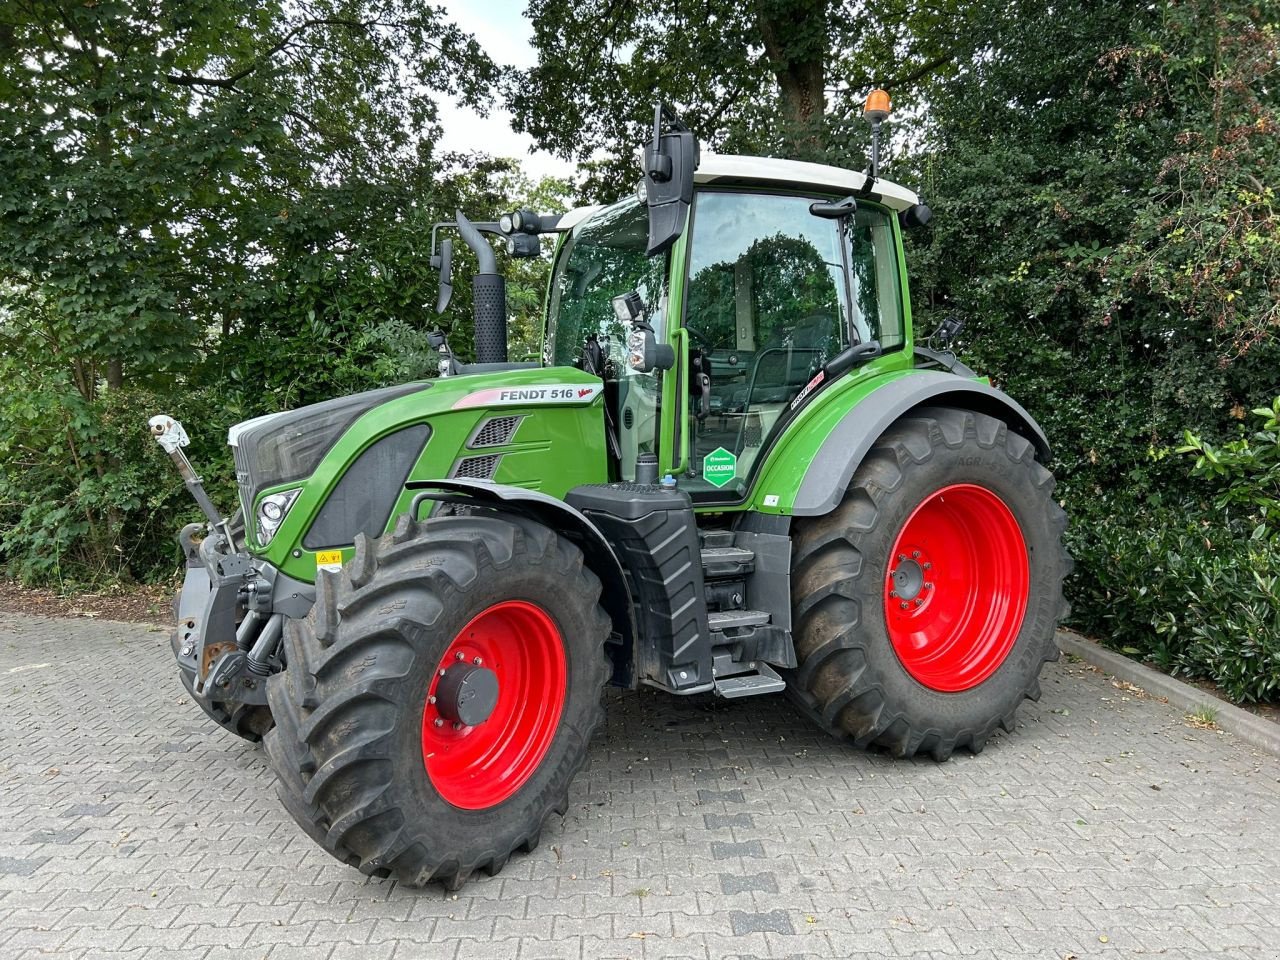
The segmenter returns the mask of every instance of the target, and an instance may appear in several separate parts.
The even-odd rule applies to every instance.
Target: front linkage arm
[[[266,705],[265,677],[279,669],[278,649],[285,616],[304,616],[313,601],[312,588],[280,575],[273,566],[258,563],[238,546],[231,526],[213,505],[181,447],[190,442],[180,423],[162,414],[149,420],[150,432],[173,461],[208,522],[187,524],[178,536],[186,562],[186,576],[178,601],[177,635],[173,647],[180,668],[187,674],[193,695],[205,702],[231,702]]]

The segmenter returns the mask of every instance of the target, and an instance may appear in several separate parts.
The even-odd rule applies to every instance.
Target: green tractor
[[[190,697],[223,728],[265,744],[283,802],[301,827],[332,855],[370,875],[457,887],[476,871],[497,872],[515,850],[532,850],[549,815],[566,811],[569,787],[602,720],[605,685],[734,698],[782,693],[831,735],[902,757],[980,750],[998,727],[1010,731],[1021,700],[1038,697],[1041,666],[1053,658],[1067,559],[1045,435],[1025,410],[947,352],[948,328],[923,347],[913,335],[901,233],[930,216],[914,193],[879,177],[874,153],[867,173],[778,159],[701,155],[693,134],[659,106],[637,197],[552,218],[521,211],[493,223],[453,223],[479,263],[474,284],[476,363],[460,363],[437,333],[441,376],[253,419],[230,428],[242,510],[229,519],[213,506],[183,453],[183,427],[162,415],[150,424],[209,519],[181,531],[187,567],[172,648]],[[520,256],[555,238],[542,362],[507,362],[504,289],[489,236]],[[447,302],[453,249],[442,240],[435,255]]]

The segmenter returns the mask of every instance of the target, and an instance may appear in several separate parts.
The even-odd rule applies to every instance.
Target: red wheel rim
[[[425,769],[433,786],[445,801],[463,809],[484,809],[505,801],[524,785],[545,758],[558,727],[566,696],[566,659],[560,631],[550,616],[539,606],[525,601],[506,601],[491,606],[475,617],[460,631],[443,656],[428,687],[422,722],[422,746]],[[487,720],[468,727],[441,716],[436,697],[444,672],[469,663],[493,671],[497,679],[497,699]]]
[[[897,538],[888,564],[885,605],[888,634],[899,660],[912,677],[925,686],[945,693],[972,689],[992,675],[1006,659],[1020,631],[1026,611],[1029,582],[1029,563],[1024,537],[1009,507],[991,491],[972,484],[956,484],[940,489],[923,501],[907,520]]]

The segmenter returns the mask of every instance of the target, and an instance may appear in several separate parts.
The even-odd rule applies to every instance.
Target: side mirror
[[[653,141],[644,147],[643,156],[645,196],[649,216],[646,255],[653,256],[668,249],[680,234],[692,201],[694,172],[699,162],[699,145],[695,136],[663,103],[655,105]],[[668,121],[670,132],[662,134],[663,119]]]
[[[931,207],[922,202],[914,205],[903,211],[899,215],[901,226],[905,229],[913,229],[925,226],[929,223],[932,217]]]
[[[447,239],[442,241],[439,255],[431,257],[431,265],[439,269],[440,280],[438,298],[436,308],[438,313],[443,313],[449,304],[453,291],[451,274],[452,258],[452,241]]]
[[[824,202],[820,201],[809,204],[809,212],[814,216],[825,219],[840,219],[854,214],[857,209],[857,201],[855,197],[850,196],[836,202]]]

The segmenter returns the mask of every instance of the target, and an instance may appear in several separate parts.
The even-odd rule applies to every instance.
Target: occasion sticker
[[[489,388],[471,393],[454,402],[453,409],[481,407],[538,405],[536,404],[587,404],[594,400],[603,390],[603,384],[548,384],[517,387]]]

